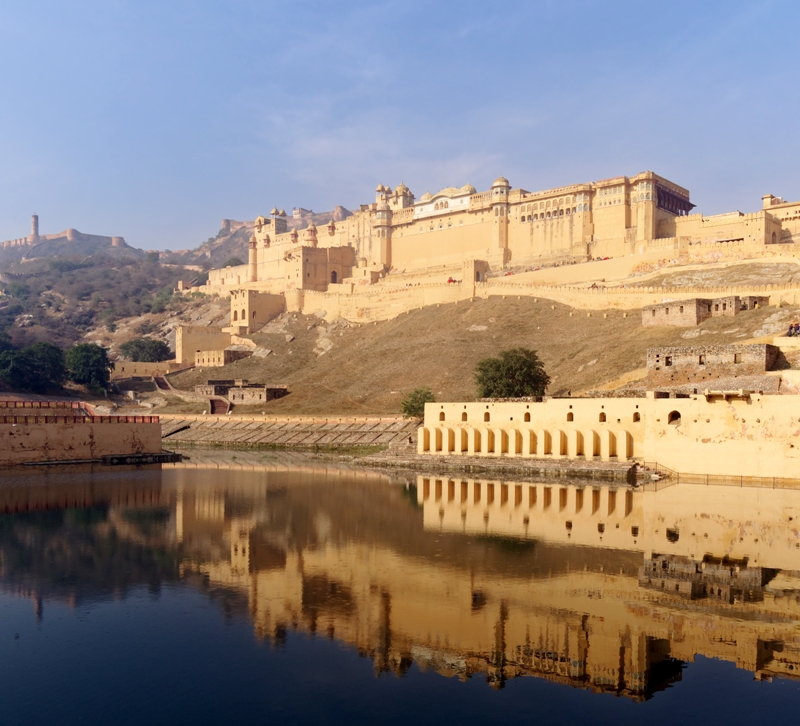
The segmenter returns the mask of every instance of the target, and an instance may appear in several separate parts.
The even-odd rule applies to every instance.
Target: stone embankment
[[[179,415],[161,415],[163,439],[169,444],[192,444],[234,446],[310,448],[317,447],[343,447],[390,446],[402,443],[415,445],[419,421],[393,417],[324,417]]]
[[[554,478],[573,480],[583,480],[588,479],[633,484],[637,476],[637,466],[631,462],[616,462],[588,461],[561,459],[557,460],[483,456],[443,456],[417,455],[415,447],[406,443],[393,446],[383,452],[358,458],[354,464],[378,470],[403,470],[434,474],[449,474],[451,478],[460,475],[511,476],[515,481]]]

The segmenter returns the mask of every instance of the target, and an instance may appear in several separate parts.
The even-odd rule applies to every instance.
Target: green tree
[[[56,346],[49,343],[40,342],[20,350],[10,350],[0,353],[0,379],[15,389],[42,392],[54,387],[60,387],[67,380],[67,375],[64,352]]]
[[[136,362],[158,362],[170,359],[172,354],[167,344],[159,340],[147,337],[138,337],[128,341],[120,346],[120,350],[121,354],[130,360]]]
[[[543,396],[550,379],[535,351],[524,348],[513,348],[500,353],[497,358],[487,358],[478,362],[475,372],[475,379],[478,389],[478,396],[482,398],[516,398],[526,396]]]
[[[401,409],[405,418],[420,418],[424,416],[424,411],[425,403],[431,402],[435,402],[435,398],[429,387],[422,387],[413,390],[404,398],[401,404]]]
[[[224,268],[235,266],[239,266],[245,264],[240,258],[234,256],[228,259],[222,266]]]
[[[106,348],[92,343],[80,343],[67,350],[66,355],[66,363],[71,381],[81,385],[85,385],[93,389],[103,389],[109,383],[111,365]]]

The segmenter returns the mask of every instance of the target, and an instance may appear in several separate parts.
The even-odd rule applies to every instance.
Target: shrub
[[[435,402],[435,398],[429,387],[422,387],[413,390],[405,397],[401,404],[401,409],[405,418],[420,418],[424,416],[424,409],[425,403],[431,402]]]
[[[487,358],[478,362],[475,372],[475,377],[479,398],[516,398],[526,396],[543,396],[550,379],[535,351],[524,348],[515,348],[501,352],[497,358]]]

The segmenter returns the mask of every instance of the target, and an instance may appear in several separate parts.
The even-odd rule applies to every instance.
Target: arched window
[[[606,416],[605,412],[601,412],[599,415],[599,421],[602,422],[606,422]]]
[[[444,421],[445,419],[445,415],[444,411],[441,411],[439,415],[439,419],[440,421]]]
[[[681,422],[681,415],[679,411],[673,410],[668,414],[667,423],[673,425],[679,425]]]
[[[531,420],[530,413],[528,412],[527,411],[524,415],[524,422],[530,422]]]
[[[489,422],[490,420],[490,414],[488,411],[484,413],[484,420],[485,422]]]
[[[233,312],[233,321],[237,321],[238,319],[238,313],[235,309]]]
[[[570,422],[574,421],[574,416],[573,412],[568,412],[567,415],[566,419],[569,423]]]
[[[468,416],[466,411],[464,411],[461,416],[461,420],[465,422],[468,420]]]
[[[480,271],[476,271],[475,276],[475,280],[476,282],[480,282],[481,280],[481,275]]]
[[[242,309],[240,317],[241,320],[244,321],[247,319],[246,311],[243,309]]]
[[[338,281],[338,276],[336,271],[335,270],[331,272],[331,283],[336,284]]]
[[[640,420],[640,414],[639,412],[635,412],[633,415],[633,422],[639,422]]]
[[[775,244],[777,241],[777,237],[776,232],[772,232],[772,244]]]
[[[252,318],[255,319],[256,317],[256,311],[253,311],[252,314]]]

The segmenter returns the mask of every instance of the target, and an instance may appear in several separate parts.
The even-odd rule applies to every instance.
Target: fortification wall
[[[47,419],[37,416],[0,416],[0,465],[16,465],[40,461],[66,461],[95,460],[112,455],[155,454],[161,452],[161,428],[157,417],[68,417]]]
[[[118,379],[143,376],[141,377],[162,376],[188,367],[175,361],[151,362],[138,362],[119,360],[114,362],[111,374],[111,379]]]

